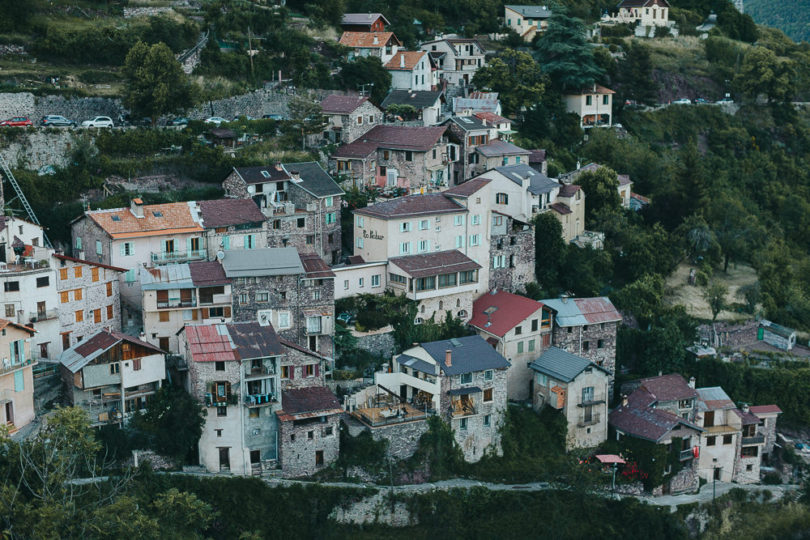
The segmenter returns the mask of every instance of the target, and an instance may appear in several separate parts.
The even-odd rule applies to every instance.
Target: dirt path
[[[684,306],[689,314],[698,318],[710,320],[712,316],[711,311],[703,296],[703,287],[688,285],[689,272],[694,267],[686,263],[681,263],[666,280],[667,291],[666,300],[671,304]],[[713,280],[723,283],[728,287],[727,303],[742,302],[737,296],[738,290],[744,286],[755,283],[757,279],[755,270],[748,265],[729,265],[728,275],[720,270],[714,273]],[[718,320],[731,321],[750,319],[750,315],[727,311],[722,311],[718,316]]]

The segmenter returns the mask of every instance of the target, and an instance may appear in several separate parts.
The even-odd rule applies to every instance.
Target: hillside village
[[[570,469],[599,473],[598,491],[655,497],[698,493],[705,483],[763,484],[796,482],[802,473],[804,435],[795,398],[765,392],[740,394],[740,377],[722,376],[739,364],[761,373],[806,361],[810,351],[805,334],[756,309],[734,318],[727,288],[718,292],[706,275],[731,257],[721,234],[705,249],[696,240],[664,264],[689,267],[688,286],[701,291],[711,317],[692,324],[683,308],[649,308],[648,296],[664,289],[643,271],[668,249],[663,243],[642,254],[615,239],[658,211],[649,178],[628,160],[622,170],[606,157],[585,159],[522,133],[532,121],[531,100],[516,106],[511,94],[476,73],[504,64],[498,43],[508,41],[519,51],[557,30],[553,5],[505,5],[498,14],[501,32],[486,34],[428,32],[419,40],[397,34],[385,13],[342,12],[334,41],[347,63],[374,59],[391,81],[383,97],[370,88],[301,92],[309,103],[297,121],[295,107],[272,114],[267,103],[241,115],[247,129],[204,110],[188,113],[205,148],[236,160],[208,169],[218,196],[155,202],[153,189],[117,191],[114,205],[82,196],[80,211],[55,224],[28,204],[29,176],[0,156],[0,280],[2,284],[0,419],[12,441],[34,440],[63,409],[75,406],[96,433],[135,432],[154,420],[157,407],[196,412],[176,429],[195,432],[193,445],[169,456],[153,443],[138,441],[119,459],[153,459],[152,465],[196,475],[391,483],[429,478],[440,468],[428,445],[444,440],[467,468],[514,458],[514,421],[526,415],[552,433],[549,450],[571,458]],[[630,96],[625,79],[614,90],[592,78],[559,90],[560,115],[592,145],[609,139],[617,153],[640,106]],[[667,0],[624,0],[583,28],[582,41],[624,33],[639,41],[675,37],[685,26]],[[595,269],[613,251],[635,279],[584,290],[560,284],[594,278],[563,262],[590,259]],[[242,162],[238,158],[272,137],[289,137],[297,150]],[[664,113],[689,106],[723,117],[738,107],[724,91],[715,103],[658,104]],[[152,117],[152,128],[126,127],[122,134],[187,128],[166,114]],[[261,122],[274,122],[272,131],[250,133]],[[279,75],[272,92],[288,94]],[[357,448],[374,448],[373,464]],[[682,331],[686,342],[669,337]]]

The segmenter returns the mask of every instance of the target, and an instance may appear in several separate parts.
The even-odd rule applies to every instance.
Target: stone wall
[[[55,128],[46,130],[13,128],[12,136],[5,138],[0,138],[0,153],[11,168],[35,170],[47,165],[58,167],[67,166],[70,150],[75,145],[73,132],[67,129]]]
[[[279,451],[279,459],[284,477],[297,477],[311,475],[337,460],[339,455],[339,421],[340,415],[335,414],[323,417],[317,417],[310,420],[284,421],[280,422]],[[316,460],[319,454],[322,458],[322,462],[318,465]]]
[[[84,120],[100,115],[111,117],[115,123],[119,114],[125,111],[119,99],[96,97],[65,97],[60,95],[36,96],[27,92],[18,93],[0,93],[0,118],[5,119],[14,116],[26,116],[37,124],[43,115],[57,114],[64,116],[80,124]]]
[[[324,386],[324,367],[318,357],[303,352],[294,348],[285,346],[286,358],[283,359],[281,365],[286,369],[288,376],[284,377],[284,369],[282,369],[282,375],[281,384],[282,390]],[[307,375],[306,370],[306,366],[312,366],[312,375]]]
[[[608,370],[610,374],[610,388],[612,400],[613,384],[615,372],[616,340],[618,323],[614,322],[574,327],[560,327],[555,323],[553,328],[552,345],[592,361]],[[601,340],[602,347],[598,347]]]
[[[266,114],[280,114],[289,119],[289,102],[296,95],[272,89],[260,89],[253,92],[210,102],[198,106],[186,115],[191,119],[204,119],[211,116],[219,116],[229,120],[239,115],[246,115],[259,118]],[[333,90],[312,90],[305,96],[319,103],[324,97],[331,94],[348,95],[357,95],[357,92],[345,92]]]
[[[502,236],[492,236],[490,242],[490,254],[488,264],[492,264],[495,256],[503,255],[507,267],[490,269],[488,290],[499,289],[517,293],[525,289],[528,283],[535,281],[535,242],[534,227],[528,226],[524,231],[520,223],[508,217],[507,222],[507,234]]]
[[[420,437],[428,430],[428,423],[424,420],[416,420],[397,424],[393,424],[388,426],[369,428],[373,439],[378,441],[382,439],[388,440],[389,444],[386,454],[387,456],[398,460],[407,459],[413,455],[417,449]]]
[[[384,333],[357,336],[357,348],[365,350],[372,354],[386,358],[390,358],[395,353],[395,341],[393,331]]]
[[[689,466],[685,466],[682,470],[672,476],[669,481],[669,489],[670,493],[692,492],[699,489],[699,479],[697,473],[697,460],[691,460]]]

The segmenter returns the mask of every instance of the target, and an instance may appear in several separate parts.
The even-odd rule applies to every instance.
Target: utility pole
[[[360,92],[361,96],[365,96],[366,92],[365,88],[370,86],[373,90],[374,85],[373,81],[372,83],[368,83],[356,85],[360,88]],[[369,95],[371,91],[370,89],[369,93]]]
[[[248,29],[248,33],[249,47],[248,53],[250,64],[251,76],[251,80],[255,79],[254,78],[254,68],[253,59],[252,38],[251,29],[249,25]]]

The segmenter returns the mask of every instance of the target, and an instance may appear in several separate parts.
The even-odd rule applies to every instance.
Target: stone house
[[[764,405],[760,406],[750,406],[749,411],[758,417],[760,421],[756,432],[764,437],[764,444],[762,448],[762,460],[767,461],[773,450],[776,440],[776,426],[778,415],[782,413],[781,409],[776,405]]]
[[[269,243],[269,226],[264,215],[256,204],[251,199],[221,199],[219,200],[198,201],[198,210],[205,233],[205,244],[207,248],[207,260],[214,260],[218,252],[233,249],[253,249],[257,247],[267,247]]]
[[[356,96],[327,95],[321,102],[322,113],[326,120],[326,126],[323,135],[323,139],[331,143],[350,143],[357,139],[376,125],[381,124],[383,120],[382,111],[369,101],[368,97]]]
[[[584,233],[585,229],[585,193],[579,185],[573,184],[563,184],[558,191],[556,201],[548,206],[555,216],[560,222],[562,226],[563,239],[567,242],[571,242]]]
[[[146,408],[148,402],[161,386],[166,377],[165,352],[144,341],[122,333],[104,329],[63,351],[60,360],[60,369],[66,396],[70,405],[81,407],[87,411],[93,425],[124,422],[130,414]]]
[[[422,120],[424,126],[428,127],[439,124],[442,113],[442,105],[445,98],[443,90],[428,90],[422,91],[400,90],[392,90],[383,101],[381,105],[388,115],[390,106],[397,106],[408,105],[413,107],[416,111],[418,115],[418,119]]]
[[[478,146],[475,150],[478,155],[477,164],[475,168],[476,172],[481,173],[497,167],[512,165],[528,164],[530,151],[524,149],[517,146],[510,142],[495,139],[490,141],[486,144]]]
[[[430,53],[438,68],[440,78],[447,81],[449,85],[468,86],[471,82],[477,70],[486,65],[485,50],[476,39],[460,38],[454,35],[449,35],[442,38],[422,43],[421,49]]]
[[[482,121],[485,125],[489,127],[490,133],[490,139],[498,139],[508,141],[516,131],[512,129],[512,121],[509,119],[492,112],[485,111],[473,112],[473,116]]]
[[[447,185],[451,164],[458,159],[458,146],[448,143],[444,126],[428,127],[416,127],[386,125],[376,126],[354,142],[340,147],[330,156],[329,169],[339,176],[350,178],[354,186],[376,186],[382,188],[403,188],[414,190],[424,187],[429,188],[439,188]]]
[[[127,269],[121,276],[121,297],[125,310],[128,306],[140,312],[141,291],[136,278],[136,270],[142,267],[207,259],[207,250],[204,231],[194,202],[183,202],[152,205],[144,205],[140,198],[131,200],[130,208],[119,208],[103,210],[88,210],[71,222],[74,256],[81,259]]]
[[[583,298],[570,298],[565,296],[557,299],[542,299],[542,303],[553,311],[552,342],[554,346],[591,361],[609,371],[611,398],[615,372],[616,340],[618,326],[623,318],[607,297]]]
[[[344,31],[340,38],[339,44],[350,49],[348,57],[351,60],[363,57],[378,57],[384,66],[397,52],[403,45],[392,32],[366,32]]]
[[[334,275],[318,256],[311,255],[299,255],[295,249],[290,247],[234,251],[227,252],[222,262],[225,274],[232,282],[233,321],[257,321],[261,324],[269,324],[276,328],[280,336],[295,344],[328,357],[333,356],[334,316]]]
[[[619,441],[626,437],[632,437],[666,446],[670,456],[676,456],[680,468],[660,489],[656,488],[656,492],[672,492],[695,491],[699,487],[698,472],[699,455],[701,455],[700,442],[704,430],[696,421],[696,415],[698,395],[694,387],[694,378],[688,384],[678,373],[640,380],[636,388],[631,394],[623,396],[621,405],[609,413],[609,423],[612,435]]]
[[[34,329],[6,319],[0,319],[0,356],[3,360],[0,369],[0,425],[6,426],[11,434],[30,423],[35,418],[33,376],[33,366],[37,363],[31,353],[31,338],[35,333]]]
[[[490,242],[490,250],[488,259],[491,263],[488,285],[490,290],[500,289],[511,291],[519,291],[524,289],[527,284],[535,281],[535,240],[534,227],[525,222],[521,222],[507,215],[503,215],[493,212]]]
[[[488,144],[491,138],[490,126],[480,119],[474,116],[454,116],[443,123],[448,127],[448,136],[451,141],[458,144],[460,148],[460,159],[455,164],[453,175],[453,186],[464,182],[472,177],[474,172],[478,170],[481,156],[476,150],[481,146]]]
[[[421,344],[405,351],[394,359],[390,371],[375,373],[375,384],[398,394],[399,405],[409,405],[398,415],[437,414],[450,425],[467,462],[479,461],[488,449],[501,453],[499,427],[503,421],[507,400],[507,374],[510,363],[481,337],[476,335]],[[357,410],[370,418],[398,416],[396,411],[377,407],[366,407],[361,403]]]
[[[534,5],[504,5],[504,21],[507,28],[513,30],[521,36],[525,42],[532,42],[537,34],[545,31],[548,25],[548,20],[552,15],[552,10],[546,6]]]
[[[563,99],[566,105],[566,111],[577,114],[580,118],[580,127],[584,128],[599,127],[612,127],[612,102],[614,91],[599,85],[595,84],[590,88],[584,88],[580,92],[563,95]]]
[[[597,447],[607,439],[609,384],[609,372],[590,361],[555,347],[550,347],[542,352],[539,357],[529,365],[534,375],[531,395],[533,408],[538,412],[546,405],[560,411],[566,419],[568,428],[567,432],[566,449]]]
[[[494,290],[477,299],[473,304],[472,317],[468,324],[498,352],[508,360],[511,364],[507,372],[507,386],[508,396],[510,400],[524,401],[532,398],[532,386],[533,374],[529,366],[536,357],[551,346],[551,328],[552,312],[541,303],[531,299],[504,291]]]
[[[428,53],[424,51],[408,51],[400,50],[383,66],[391,73],[391,88],[397,90],[424,91],[436,90],[438,83],[438,77],[436,68]]]
[[[326,386],[313,386],[286,390],[282,392],[283,409],[277,412],[280,425],[279,461],[285,477],[297,477],[311,475],[337,460],[339,456],[339,438],[340,420],[343,410],[336,396]]]
[[[326,171],[317,162],[281,163],[269,166],[235,168],[222,184],[227,198],[254,199],[267,220],[267,245],[258,245],[254,247],[294,247],[303,252],[315,252],[331,265],[337,263],[341,255],[341,238],[340,213],[343,191]]]
[[[221,264],[217,261],[199,261],[195,262],[140,269],[139,276],[143,297],[142,301],[143,339],[165,351],[176,354],[180,351],[178,333],[186,324],[212,324],[216,322],[230,322],[232,318],[232,305],[231,280],[227,278]]]
[[[60,299],[57,311],[60,329],[61,347],[54,347],[60,353],[81,341],[84,337],[95,334],[104,328],[120,331],[122,327],[121,308],[120,304],[119,277],[126,269],[74,258],[59,254],[54,254],[54,266],[56,270],[55,286]],[[40,357],[48,358],[48,347],[41,346]],[[45,311],[46,318],[51,315]]]
[[[346,13],[342,15],[341,24],[341,28],[347,32],[384,32],[386,25],[390,24],[388,20],[380,13]]]

